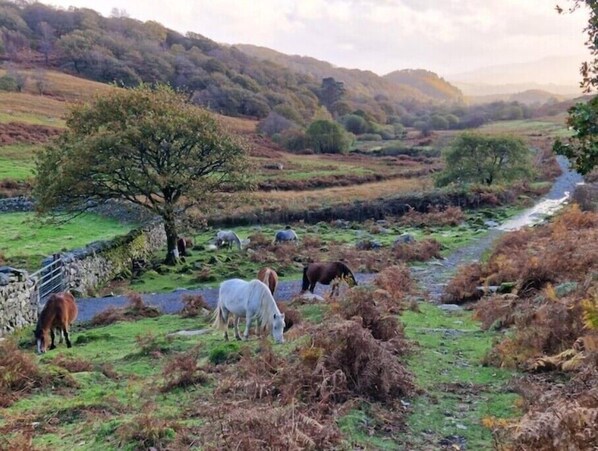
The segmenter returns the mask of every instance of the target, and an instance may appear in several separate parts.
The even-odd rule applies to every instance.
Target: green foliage
[[[456,138],[444,154],[445,168],[439,175],[436,180],[437,185],[442,186],[454,183],[477,183],[490,185],[496,181],[510,181],[530,175],[532,171],[530,153],[521,139],[509,136],[489,136],[471,133],[463,133]]]
[[[310,144],[315,151],[319,153],[345,153],[348,151],[351,141],[349,137],[344,130],[341,125],[335,122],[324,120],[318,120],[311,123],[306,132]]]
[[[339,118],[339,122],[344,126],[346,130],[356,135],[360,135],[369,132],[372,128],[366,119],[359,115],[353,114],[349,114],[343,116]]]
[[[6,91],[13,92],[17,91],[17,83],[15,79],[8,75],[3,75],[5,76],[0,77],[0,91]]]
[[[242,145],[221,130],[217,122],[210,114],[186,103],[182,96],[164,85],[153,89],[145,86],[130,90],[119,90],[95,99],[92,103],[74,107],[67,119],[67,131],[38,155],[36,163],[37,171],[34,190],[38,211],[50,214],[58,208],[71,212],[86,210],[92,201],[101,203],[110,199],[125,199],[150,210],[164,219],[168,245],[167,261],[172,262],[176,245],[175,210],[191,203],[206,203],[213,193],[247,185],[248,175],[245,169],[245,153]]]
[[[567,121],[568,126],[574,131],[574,135],[564,143],[558,138],[554,145],[554,150],[558,153],[564,155],[572,161],[576,170],[582,174],[587,174],[598,165],[598,98],[595,97],[586,103],[578,103],[569,109]]]

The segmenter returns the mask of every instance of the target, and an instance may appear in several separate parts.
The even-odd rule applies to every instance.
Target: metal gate
[[[53,261],[29,276],[36,281],[36,290],[37,302],[39,306],[44,305],[49,296],[53,293],[64,291],[64,262],[59,256],[55,256]]]

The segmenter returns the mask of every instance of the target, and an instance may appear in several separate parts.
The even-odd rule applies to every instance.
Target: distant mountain
[[[477,96],[470,96],[466,97],[469,104],[481,104],[498,101],[511,102],[516,101],[523,104],[530,105],[541,105],[547,103],[554,103],[561,102],[568,99],[576,97],[578,95],[562,95],[539,89],[531,89],[520,92],[503,94],[493,94]]]
[[[339,68],[327,62],[304,56],[284,54],[268,48],[245,44],[236,44],[235,47],[250,56],[273,62],[299,73],[311,76],[319,80],[328,77],[332,77],[343,82],[346,88],[357,96],[384,97],[393,101],[399,101],[406,100],[459,102],[463,100],[463,96],[459,89],[444,80],[432,72],[424,70],[406,70],[393,72],[382,77],[370,71],[355,69]]]
[[[549,57],[530,62],[486,67],[466,72],[451,74],[446,77],[451,83],[459,88],[465,96],[483,96],[513,94],[530,90],[542,90],[554,94],[570,97],[580,95],[581,91],[579,87],[579,66],[584,56],[567,56],[565,57]]]

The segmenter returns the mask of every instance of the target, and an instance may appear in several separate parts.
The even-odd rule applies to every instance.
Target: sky
[[[124,11],[131,17],[140,20],[154,20],[182,33],[193,31],[221,43],[229,44],[242,43],[263,46],[285,53],[309,56],[330,62],[336,66],[371,70],[381,75],[398,69],[423,68],[448,76],[484,67],[534,61],[549,57],[574,57],[581,61],[587,59],[588,53],[584,46],[585,37],[583,31],[588,16],[585,10],[559,15],[555,9],[557,2],[564,7],[572,4],[572,0],[170,0],[166,1],[144,0],[50,0],[42,2],[62,7],[88,7],[108,17],[114,7]],[[579,80],[578,64],[557,65],[551,74],[543,74],[558,84],[566,79]]]

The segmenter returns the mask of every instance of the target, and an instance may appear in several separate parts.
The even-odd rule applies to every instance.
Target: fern
[[[595,292],[591,294],[589,298],[582,301],[583,317],[584,326],[590,330],[598,330],[598,294]]]

